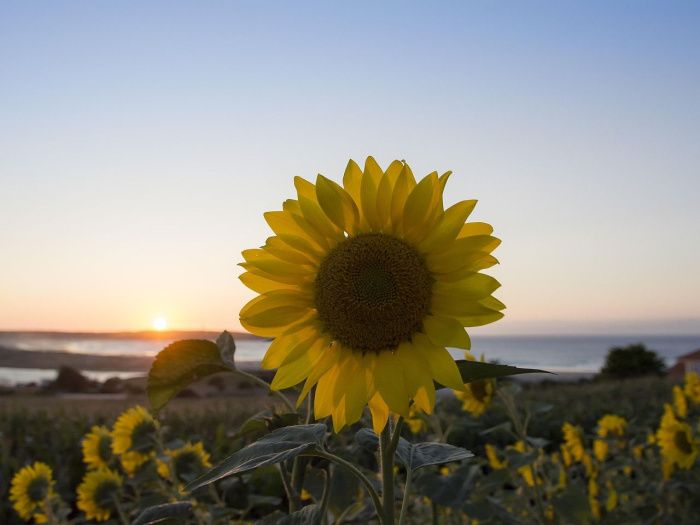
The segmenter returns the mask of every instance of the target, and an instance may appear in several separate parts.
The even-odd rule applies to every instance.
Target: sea
[[[562,374],[591,374],[599,371],[610,348],[637,343],[642,343],[659,354],[669,366],[673,365],[677,357],[700,348],[700,335],[582,335],[578,336],[570,335],[515,335],[501,336],[472,336],[472,353],[479,358],[483,354],[486,359],[521,367],[535,368]],[[102,355],[131,355],[154,356],[162,349],[175,340],[187,338],[216,338],[214,332],[165,334],[142,333],[132,334],[104,334],[25,332],[0,332],[0,347],[30,351],[37,350]],[[54,370],[4,367],[0,357],[0,384],[14,384],[50,380],[57,374]],[[261,360],[269,344],[268,340],[241,337],[237,340],[236,358],[238,362],[253,366]],[[84,370],[85,375],[100,380],[115,376],[124,378],[143,374],[136,372]],[[450,350],[455,357],[461,357],[462,350]]]

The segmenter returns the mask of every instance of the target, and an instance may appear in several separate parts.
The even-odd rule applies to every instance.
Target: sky
[[[252,295],[238,280],[241,250],[262,245],[271,233],[261,215],[294,195],[292,177],[314,178],[318,172],[339,181],[348,160],[374,155],[383,167],[396,158],[406,160],[417,174],[454,170],[445,194],[447,204],[470,198],[480,199],[473,218],[491,223],[503,242],[495,254],[502,263],[491,272],[503,285],[496,294],[508,307],[504,321],[477,330],[479,334],[556,333],[700,333],[700,30],[699,2],[369,2],[165,1],[3,1],[0,9],[0,329],[100,331],[148,329],[157,316],[179,329],[240,329],[237,312]]]

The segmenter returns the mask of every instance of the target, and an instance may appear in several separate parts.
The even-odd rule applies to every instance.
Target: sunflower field
[[[130,406],[109,425],[95,425],[81,439],[83,475],[72,494],[60,493],[55,480],[62,463],[30,462],[12,474],[8,499],[20,520],[51,524],[97,522],[139,525],[161,523],[223,524],[238,523],[287,524],[376,523],[380,525],[437,523],[572,524],[603,523],[697,523],[700,498],[697,467],[700,378],[692,373],[670,391],[660,417],[614,411],[574,420],[572,407],[561,405],[555,433],[540,434],[538,424],[555,407],[529,403],[513,376],[541,372],[475,359],[467,329],[501,320],[506,306],[493,295],[501,284],[483,271],[499,263],[492,253],[500,243],[489,224],[467,221],[477,202],[465,199],[445,208],[443,196],[450,173],[431,173],[417,181],[405,161],[394,161],[384,170],[369,156],[363,168],[350,160],[341,185],[319,174],[315,184],[298,177],[293,180],[297,196],[264,216],[273,233],[262,247],[243,251],[242,282],[258,295],[241,308],[240,324],[255,335],[272,339],[260,366],[277,371],[270,383],[236,366],[234,338],[226,331],[215,341],[184,339],[160,351],[150,370],[147,390],[150,407]],[[276,396],[275,408],[246,420],[232,435],[235,451],[213,458],[211,445],[194,437],[199,431],[179,435],[161,421],[159,413],[186,386],[214,374],[235,374]],[[486,422],[494,403],[503,417],[493,425]],[[464,349],[464,359],[455,360],[449,349]]]

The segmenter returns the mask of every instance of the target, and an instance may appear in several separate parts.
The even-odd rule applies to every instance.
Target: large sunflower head
[[[662,460],[666,463],[673,465],[674,464],[683,469],[690,469],[693,465],[698,455],[700,447],[697,441],[695,441],[691,427],[686,423],[679,421],[676,417],[670,404],[666,404],[659,428],[656,435],[656,441],[661,450]]]
[[[82,442],[83,461],[90,469],[101,468],[107,468],[113,457],[112,450],[112,433],[106,426],[93,426],[90,432],[84,438]]]
[[[141,454],[146,455],[155,449],[156,441],[156,437],[157,423],[148,411],[143,406],[136,406],[127,410],[119,416],[114,425],[112,433],[112,450],[114,454],[122,454],[126,452],[138,452]]]
[[[262,367],[278,369],[271,387],[282,390],[304,381],[300,401],[316,386],[314,412],[317,418],[331,416],[336,431],[360,419],[364,406],[369,404],[375,430],[382,430],[391,412],[406,416],[411,399],[423,411],[431,414],[435,399],[434,381],[461,391],[465,387],[456,365],[446,347],[469,348],[470,342],[464,327],[482,325],[501,318],[504,305],[491,295],[500,283],[479,271],[498,263],[490,254],[499,244],[488,223],[466,222],[477,201],[467,199],[444,209],[442,194],[450,172],[439,176],[435,171],[417,182],[406,163],[394,160],[385,171],[369,156],[363,170],[353,161],[348,162],[342,186],[320,175],[315,184],[296,177],[297,198],[285,201],[282,210],[264,214],[274,234],[262,248],[244,251],[242,283],[260,294],[241,309],[241,325],[256,335],[274,338],[263,360]]]
[[[168,461],[158,460],[157,471],[163,478],[170,479],[172,475],[179,481],[186,482],[190,481],[211,467],[210,457],[209,453],[205,450],[202,442],[198,442],[193,444],[189,442],[179,448],[165,451]]]
[[[54,482],[51,468],[43,462],[36,462],[19,470],[12,478],[10,492],[10,500],[19,516],[26,521],[33,519],[38,523],[45,522],[45,511],[53,492]]]
[[[107,521],[116,509],[116,503],[119,498],[122,485],[122,479],[117,472],[105,468],[89,471],[85,476],[77,489],[77,507],[84,512],[88,520]]]

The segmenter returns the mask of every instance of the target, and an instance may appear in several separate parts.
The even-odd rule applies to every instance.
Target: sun
[[[167,319],[163,316],[156,316],[152,321],[152,326],[154,330],[159,331],[163,331],[167,329],[168,325]]]

